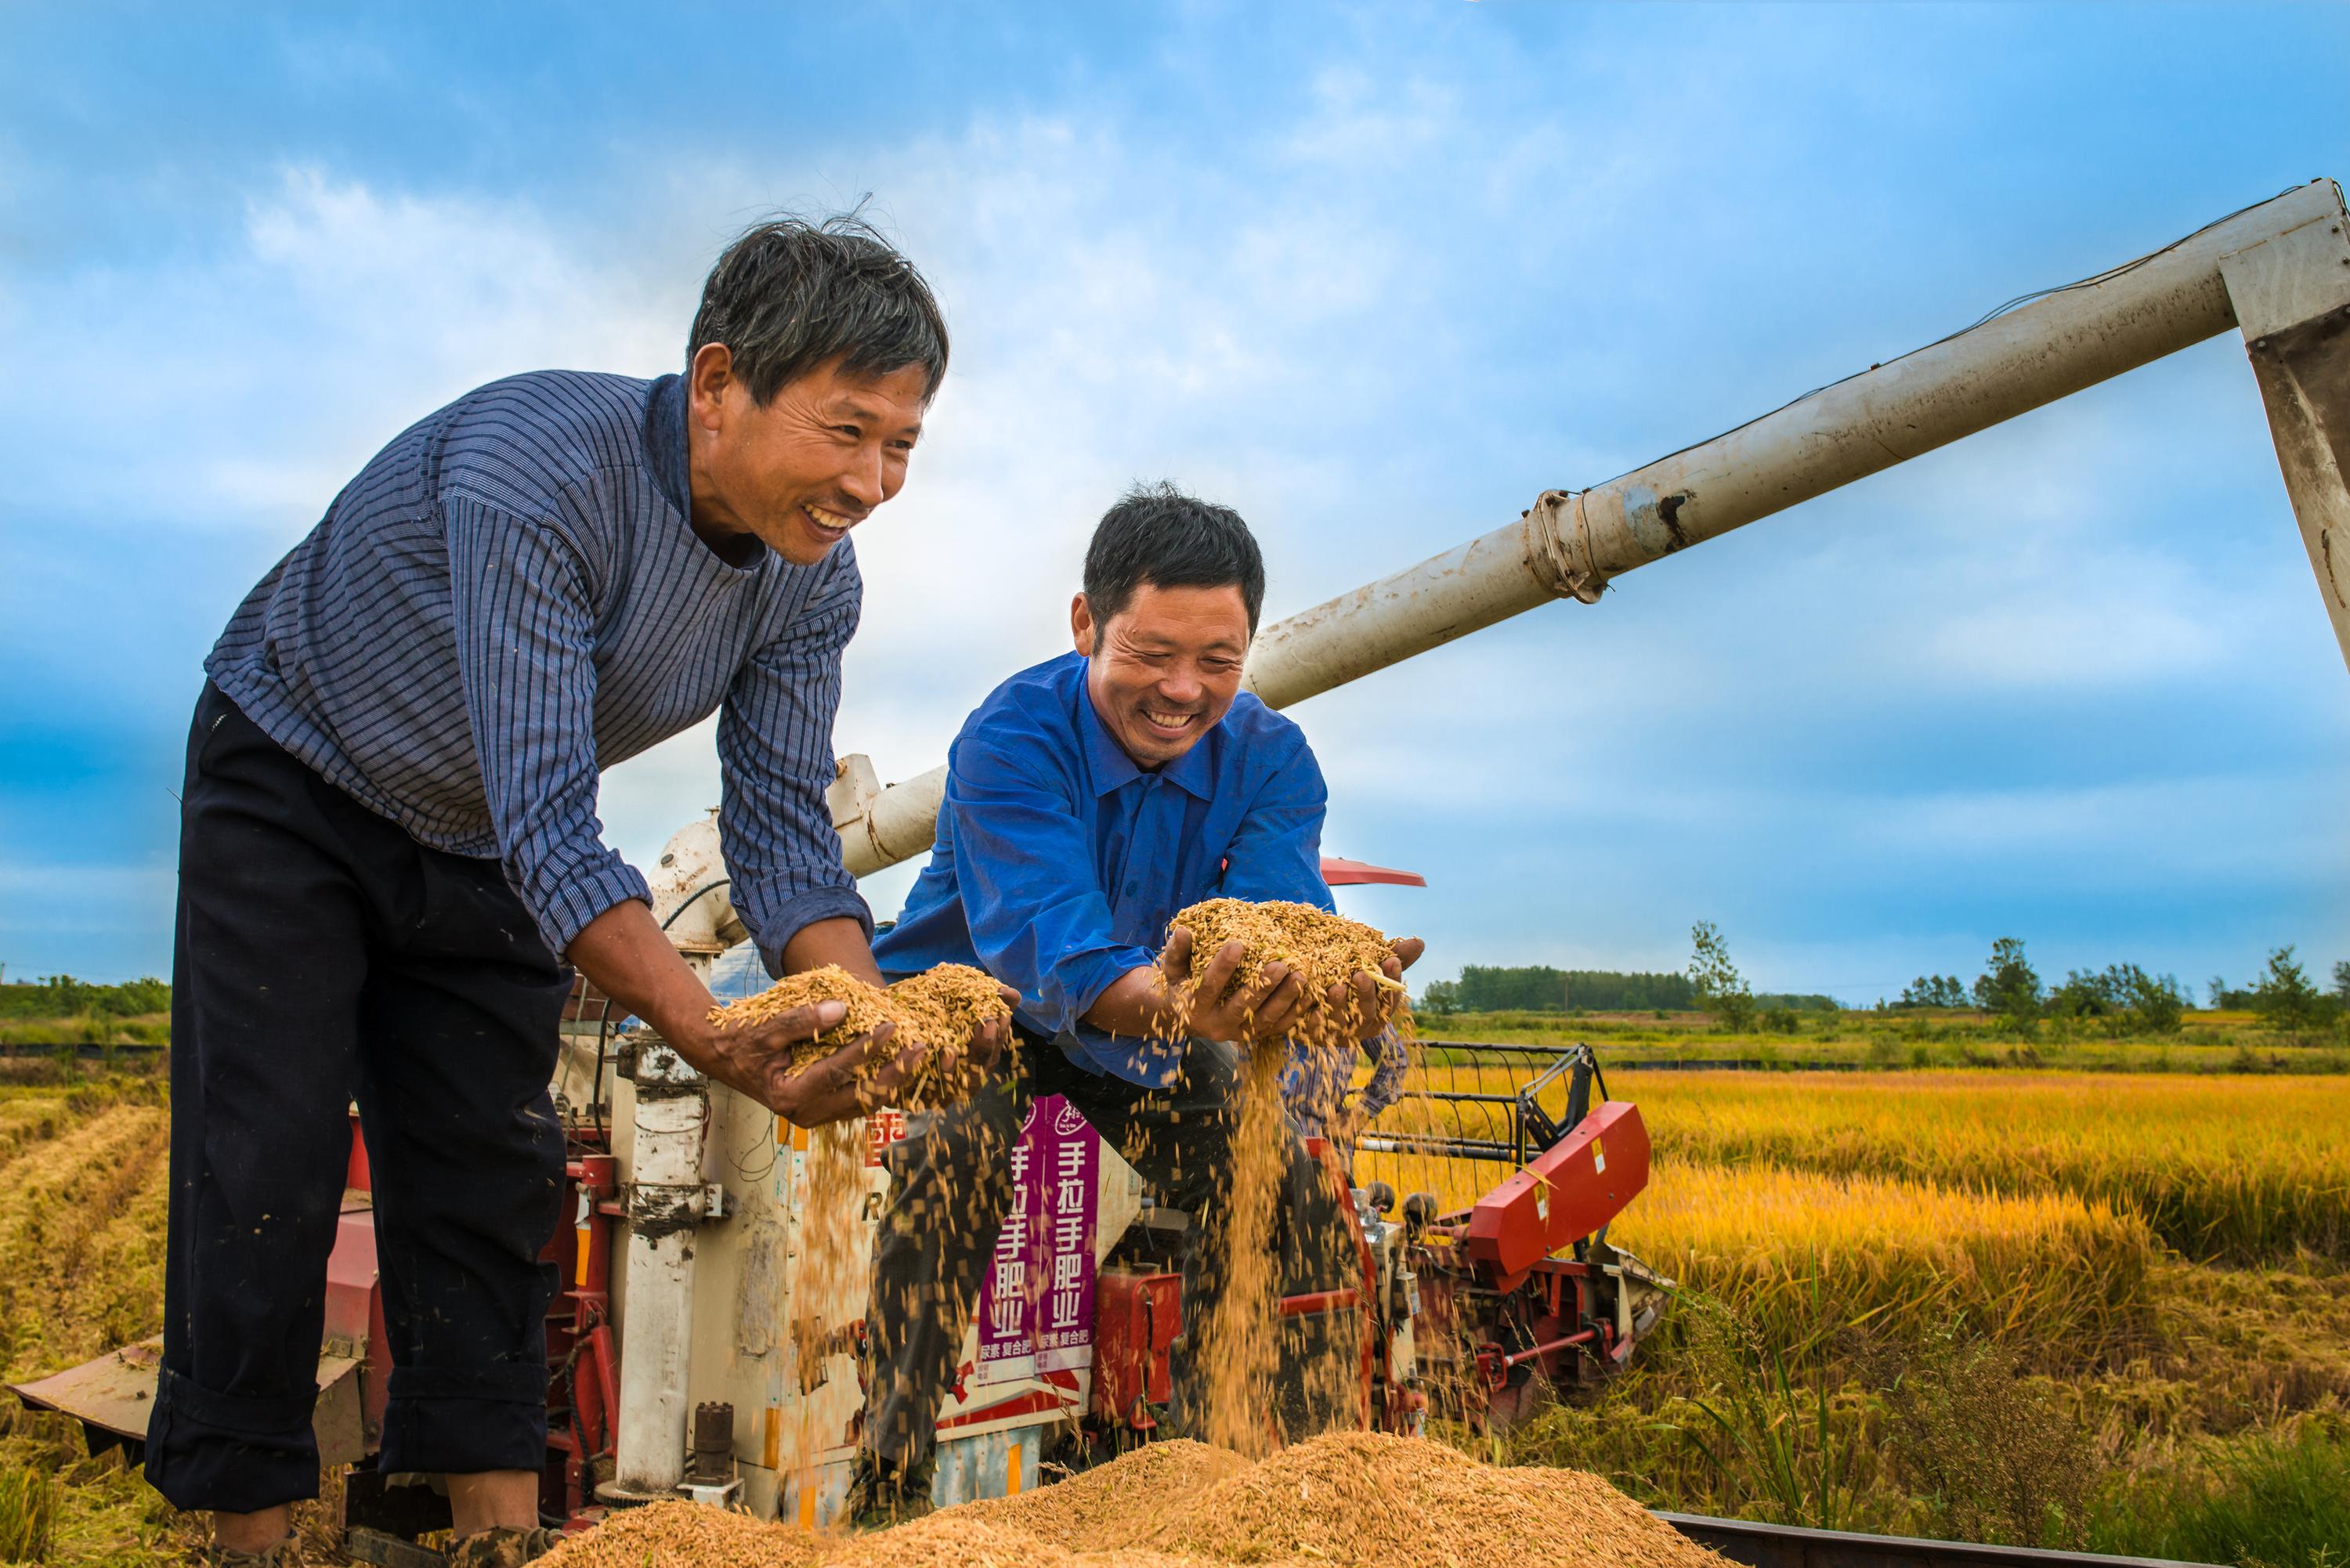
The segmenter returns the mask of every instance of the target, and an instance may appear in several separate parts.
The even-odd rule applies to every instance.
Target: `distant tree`
[[[2002,938],[1994,940],[1985,972],[1975,980],[1972,995],[1977,1006],[2020,1024],[2038,1018],[2042,999],[2041,979],[2025,958],[2024,944],[2021,939]]]
[[[21,981],[0,986],[0,1017],[52,1018],[88,1014],[126,1017],[166,1012],[170,1005],[170,986],[152,977],[120,983],[106,984],[88,982],[68,974],[43,977],[32,983]]]
[[[2177,1033],[2192,998],[2174,976],[2167,973],[2159,976],[2139,975],[2139,983],[2133,994],[2132,1008],[2147,1031],[2160,1034]]]
[[[2326,999],[2312,985],[2302,965],[2293,958],[2294,947],[2289,944],[2270,952],[2266,973],[2252,992],[2253,1008],[2272,1029],[2290,1033],[2298,1033],[2317,1024],[2327,1011]]]
[[[2207,986],[2207,1006],[2213,1010],[2224,1008],[2227,988],[2223,976],[2215,972],[2210,978]]]
[[[1436,981],[1428,983],[1414,1002],[1415,1010],[1420,1012],[1436,1015],[1448,1015],[1460,1010],[1460,989],[1458,981]]]
[[[2093,971],[2069,971],[2064,982],[2054,988],[2047,998],[2046,1010],[2050,1016],[2072,1018],[2097,1018],[2109,1016],[2120,1011],[2123,1004],[2111,971],[2102,974]]]
[[[2178,1028],[2186,1003],[2185,992],[2173,976],[2153,976],[2133,962],[2110,965],[2103,971],[2069,971],[2064,981],[2049,992],[2044,1010],[2053,1017],[2108,1019],[2122,1032],[2168,1033]]]
[[[2136,1031],[2161,1034],[2174,1033],[2180,1026],[2189,999],[2174,975],[2153,976],[2132,962],[2113,966],[2106,971],[2110,985],[2127,1023]]]
[[[2346,1008],[2350,1008],[2350,961],[2337,961],[2333,967],[2334,993],[2336,1002]]]
[[[1685,1010],[1695,1003],[1690,979],[1679,973],[1630,973],[1559,970],[1549,966],[1494,966],[1464,964],[1457,983],[1456,1006],[1462,1012],[1643,1012],[1657,1008]]]
[[[1731,1032],[1744,1032],[1752,1023],[1755,1005],[1747,984],[1731,961],[1720,930],[1710,921],[1699,921],[1692,929],[1693,956],[1687,970],[1700,1008],[1713,1014],[1719,1025]]]
[[[1898,1006],[1963,1009],[1970,1004],[1966,989],[1956,976],[1923,975],[1915,980],[1904,991]]]

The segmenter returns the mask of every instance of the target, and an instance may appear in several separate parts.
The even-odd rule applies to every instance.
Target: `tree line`
[[[2123,1031],[2164,1033],[2177,1031],[2195,997],[2170,974],[2153,975],[2134,963],[2111,964],[2102,971],[2071,970],[2061,983],[2045,984],[2030,961],[2021,938],[1995,940],[1984,969],[1969,987],[1955,975],[1920,976],[1905,988],[1894,1008],[1969,1008],[2022,1025],[2043,1019],[2107,1019]],[[2301,1034],[2330,1027],[2350,1010],[2350,960],[2333,965],[2331,992],[2318,988],[2289,944],[2271,950],[2263,973],[2249,986],[2235,988],[2215,974],[2206,990],[2206,1006],[2251,1012],[2280,1033]]]
[[[114,984],[93,983],[62,974],[42,978],[33,982],[18,981],[0,984],[0,1018],[41,1019],[94,1015],[128,1018],[167,1012],[170,1006],[170,985],[152,977]]]
[[[1430,982],[1416,1000],[1419,1012],[1439,1015],[1459,1012],[1706,1012],[1726,1031],[1744,1031],[1761,1016],[1774,1028],[1792,1028],[1795,1011],[1836,1011],[1840,1004],[1828,996],[1752,992],[1730,956],[1726,940],[1713,923],[1700,920],[1691,929],[1692,957],[1685,973],[1564,971],[1548,966],[1464,966],[1459,980]],[[2105,1020],[2116,1033],[2165,1034],[2178,1032],[2195,997],[2174,975],[2153,973],[2132,962],[2113,963],[2102,970],[2071,970],[2057,984],[2045,983],[2030,961],[2022,938],[1995,939],[1982,970],[1970,984],[1955,975],[1920,975],[1880,1010],[1970,1008],[2022,1029],[2045,1019]],[[2350,1012],[2350,960],[2333,965],[2331,991],[2320,989],[2288,945],[2271,950],[2264,973],[2246,988],[2232,987],[2215,974],[2207,990],[2208,1006],[2251,1011],[2282,1034],[2303,1035],[2336,1027]]]
[[[1563,970],[1549,966],[1464,966],[1458,980],[1430,982],[1415,998],[1417,1011],[1440,1014],[1462,1012],[1517,1012],[1564,1013],[1570,1012],[1689,1012],[1706,1008],[1696,981],[1687,973]],[[1754,1008],[1822,1012],[1837,1010],[1835,999],[1823,994],[1764,993],[1750,998]]]

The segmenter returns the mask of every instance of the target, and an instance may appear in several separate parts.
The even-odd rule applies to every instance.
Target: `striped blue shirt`
[[[683,382],[553,370],[510,378],[471,392],[401,433],[338,496],[323,519],[251,592],[204,663],[209,677],[275,741],[332,784],[436,849],[498,860],[558,956],[590,919],[625,898],[650,901],[645,878],[603,842],[596,805],[600,772],[720,711],[721,826],[735,906],[773,971],[789,937],[813,920],[847,915],[871,926],[826,807],[842,651],[859,620],[862,582],[847,540],[814,566],[796,566],[755,544],[741,564],[723,559],[691,530]]]

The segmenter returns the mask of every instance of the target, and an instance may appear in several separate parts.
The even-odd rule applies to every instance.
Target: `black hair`
[[[941,309],[920,273],[867,222],[852,212],[814,220],[786,216],[758,223],[733,240],[709,274],[689,337],[687,362],[707,343],[723,343],[732,353],[733,372],[763,407],[786,383],[837,358],[847,374],[870,379],[919,363],[926,374],[925,398],[936,394],[948,365],[948,333]]]
[[[1083,590],[1097,627],[1104,625],[1128,607],[1138,587],[1174,587],[1237,586],[1243,595],[1252,638],[1256,630],[1266,582],[1260,549],[1246,524],[1235,511],[1193,498],[1168,482],[1133,486],[1104,515],[1094,533],[1085,561]]]

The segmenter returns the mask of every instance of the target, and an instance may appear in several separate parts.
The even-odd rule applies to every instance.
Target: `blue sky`
[[[836,742],[897,778],[933,764],[961,715],[1003,674],[1056,650],[1089,524],[1127,481],[1165,475],[1243,509],[1268,547],[1271,615],[1297,609],[1513,518],[1544,487],[1593,484],[1966,322],[2012,295],[2099,270],[2306,178],[2350,173],[2350,12],[2338,7],[1596,8],[1454,1],[1378,6],[694,7],[655,24],[640,9],[9,7],[0,13],[0,963],[114,979],[168,968],[179,759],[203,652],[241,595],[392,432],[473,384],[547,364],[655,374],[673,368],[702,271],[731,232],[774,206],[871,208],[934,280],[956,330],[955,364],[908,491],[859,534],[869,593]],[[2281,941],[2324,966],[2350,954],[2350,690],[2296,537],[2241,348],[2223,338],[1626,578],[1599,607],[1555,606],[1297,708],[1333,782],[1330,850],[1425,870],[1430,888],[1352,895],[1356,913],[1429,938],[1428,977],[1475,961],[1679,968],[1693,919],[1714,919],[1755,982],[1871,1001],[1923,970],[1974,974],[1992,937],[2022,935],[2046,973],[2126,958],[2190,981],[2245,977]],[[602,809],[611,840],[640,860],[716,793],[707,726],[608,774]],[[887,914],[911,872],[868,884]]]

